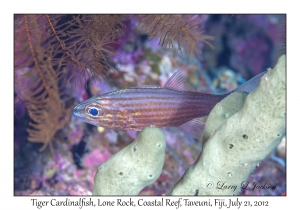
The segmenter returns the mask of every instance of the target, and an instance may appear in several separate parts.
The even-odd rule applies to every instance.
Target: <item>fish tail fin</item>
[[[251,93],[256,90],[260,83],[261,79],[265,74],[268,71],[265,71],[257,75],[241,85],[233,91],[230,93],[238,91],[243,91],[249,93]]]

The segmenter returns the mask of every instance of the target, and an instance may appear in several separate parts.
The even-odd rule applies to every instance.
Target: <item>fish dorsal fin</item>
[[[235,92],[236,91],[243,91],[249,93],[251,93],[256,90],[260,83],[261,79],[265,74],[268,71],[265,71],[257,75],[241,85],[237,88],[233,91]]]
[[[178,127],[179,129],[188,134],[194,138],[200,140],[202,139],[204,129],[205,125],[205,122],[207,118],[207,116],[204,117],[198,118],[196,118],[191,120],[185,123]]]
[[[186,84],[188,76],[185,70],[179,69],[173,74],[163,86],[163,87],[172,88],[185,91],[189,89]]]

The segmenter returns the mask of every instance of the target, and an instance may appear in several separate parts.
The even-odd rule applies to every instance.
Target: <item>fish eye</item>
[[[93,104],[88,105],[86,108],[86,113],[91,116],[94,117],[98,117],[103,115],[103,111],[100,105],[98,104],[93,103]]]
[[[90,110],[89,108],[89,113],[94,116],[97,116],[99,112],[98,111],[96,108],[91,108]]]

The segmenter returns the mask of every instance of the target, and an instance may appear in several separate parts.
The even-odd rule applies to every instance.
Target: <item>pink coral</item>
[[[88,168],[89,167],[97,166],[104,162],[110,157],[110,153],[106,152],[108,151],[103,151],[100,149],[96,149],[89,153],[90,154],[85,155],[82,161],[84,166]]]

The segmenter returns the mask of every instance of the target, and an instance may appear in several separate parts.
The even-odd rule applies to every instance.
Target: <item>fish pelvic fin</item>
[[[200,141],[202,138],[204,130],[205,124],[207,117],[207,116],[204,117],[196,118],[189,121],[185,123],[178,127],[179,129],[188,134],[192,137]]]

